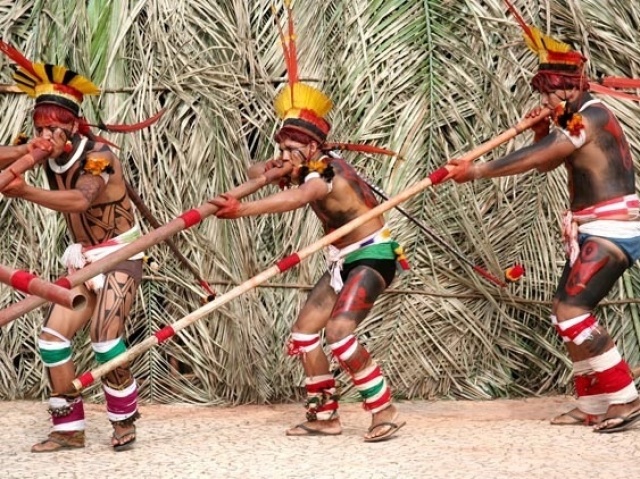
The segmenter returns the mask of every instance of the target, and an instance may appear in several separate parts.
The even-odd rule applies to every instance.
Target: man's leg
[[[79,287],[89,300],[87,306],[80,311],[72,311],[58,305],[52,307],[47,318],[44,323],[38,342],[39,349],[42,360],[47,369],[51,388],[48,411],[51,416],[53,426],[49,436],[43,441],[36,444],[32,447],[32,452],[52,452],[63,449],[84,447],[85,416],[81,394],[69,394],[72,382],[75,377],[75,368],[72,358],[71,341],[78,330],[86,324],[90,317],[95,303],[95,296],[87,291],[83,285]]]
[[[329,369],[329,362],[323,350],[319,333],[325,327],[335,303],[336,295],[330,285],[329,275],[325,274],[318,282],[310,293],[292,329],[292,334],[288,346],[289,354],[299,356],[305,372],[305,386],[307,393],[306,412],[306,421],[286,431],[287,435],[294,436],[311,435],[315,434],[334,435],[340,434],[342,430],[339,419],[336,381]]]
[[[566,267],[556,294],[556,304],[554,309],[556,329],[566,345],[574,366],[575,386],[578,399],[578,409],[554,419],[553,424],[565,424],[569,422],[566,416],[583,417],[586,423],[599,422],[595,430],[614,428],[627,421],[628,417],[640,409],[640,404],[629,366],[622,358],[612,338],[603,326],[599,325],[592,312],[595,307],[606,295],[628,266],[626,255],[614,244],[601,238],[590,238],[582,244],[580,256],[572,267]]]
[[[126,349],[123,336],[125,321],[129,314],[141,275],[141,261],[127,261],[118,265],[118,269],[107,274],[95,308],[90,331],[92,346],[97,362],[102,364],[124,353]],[[131,373],[129,363],[113,370],[102,378],[102,382],[108,417],[114,429],[112,444],[115,450],[122,450],[132,445],[136,438],[136,432],[134,423],[139,416],[137,405],[138,392],[136,383]]]
[[[379,272],[368,266],[358,266],[351,271],[337,300],[326,328],[326,337],[333,354],[351,378],[364,401],[364,408],[372,413],[372,424],[365,436],[365,441],[372,442],[388,438],[404,425],[404,422],[398,422],[398,412],[392,402],[390,389],[380,367],[371,357],[369,353],[353,334],[356,328],[369,313],[375,301],[387,286],[387,282]],[[396,268],[394,262],[390,260],[390,267]]]

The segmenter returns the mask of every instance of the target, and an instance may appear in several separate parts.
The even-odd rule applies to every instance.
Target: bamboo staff
[[[86,306],[87,300],[86,296],[76,290],[71,290],[71,284],[63,278],[53,283],[42,280],[30,272],[8,268],[0,265],[0,282],[10,285],[13,288],[25,293],[34,295],[43,299],[63,306],[69,309],[79,310]]]
[[[506,283],[502,281],[481,267],[475,264],[465,256],[457,249],[452,246],[443,239],[433,230],[422,223],[400,206],[394,208],[430,237],[432,241],[438,244],[445,250],[450,252],[457,258],[462,261],[487,280],[492,283],[502,288],[506,287]],[[369,180],[365,179],[370,188],[385,201],[389,199],[388,195],[381,189],[377,187]]]
[[[204,280],[198,271],[183,254],[172,239],[166,238],[164,241],[169,247],[179,261],[187,268],[208,295],[202,301],[209,302],[215,299],[216,293],[210,286],[206,280]],[[138,210],[153,228],[157,229],[162,226],[144,202],[136,190],[126,179],[125,184],[128,195]]]
[[[91,371],[85,372],[72,381],[72,388],[79,391],[91,385],[94,381],[153,347],[171,338],[179,331],[244,293],[263,283],[269,279],[295,266],[310,255],[331,244],[370,220],[381,215],[385,212],[431,186],[435,186],[447,179],[449,172],[446,166],[440,168],[433,172],[426,178],[332,232],[298,252],[285,257],[269,268],[241,284],[170,325],[166,326],[122,354]],[[498,136],[480,145],[461,157],[460,160],[472,161],[512,138],[531,126],[550,113],[547,109],[540,116],[523,120]]]
[[[97,261],[91,263],[67,276],[66,280],[74,287],[100,274],[106,273],[119,263],[135,255],[177,233],[198,224],[203,219],[215,213],[218,208],[214,205],[207,202],[196,208],[190,210],[175,218],[160,228],[154,230]],[[0,311],[0,327],[31,311],[47,301],[35,296],[30,296]],[[262,176],[250,180],[231,190],[229,194],[239,199],[256,191],[272,180],[267,172]]]
[[[0,190],[1,190],[18,177],[31,168],[47,159],[50,153],[40,149],[36,148],[19,158],[6,168],[0,172]]]

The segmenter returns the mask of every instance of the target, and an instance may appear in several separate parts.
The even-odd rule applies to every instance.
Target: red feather
[[[640,96],[638,96],[623,92],[619,92],[605,86],[600,85],[596,83],[590,83],[589,86],[591,91],[597,93],[608,95],[617,98],[627,100],[636,101],[640,101]]]
[[[509,10],[514,16],[527,36],[535,43],[535,40],[530,28],[524,20],[520,14],[510,2],[509,0],[504,0]]]
[[[22,53],[15,48],[9,44],[0,39],[0,50],[18,65],[35,77],[40,78],[33,68],[32,62],[25,57]]]
[[[108,125],[101,123],[97,125],[90,125],[96,127],[102,130],[112,132],[125,133],[137,131],[145,128],[150,126],[159,120],[161,116],[165,113],[166,109],[162,109],[154,115],[148,119],[138,123],[129,125],[124,124]]]
[[[370,145],[361,144],[343,143],[325,143],[322,148],[322,149],[327,151],[336,149],[350,151],[355,151],[364,153],[377,154],[381,154],[389,156],[395,156],[399,155],[396,152],[383,148]]]
[[[640,88],[640,79],[636,79],[620,77],[603,77],[598,83],[606,87],[627,89]]]

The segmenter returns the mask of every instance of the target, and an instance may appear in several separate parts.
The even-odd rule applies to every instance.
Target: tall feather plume
[[[35,77],[42,79],[36,72],[33,67],[32,62],[26,58],[23,54],[14,47],[0,39],[0,50],[18,65],[30,74]]]
[[[283,52],[289,87],[290,87],[291,105],[294,105],[294,86],[299,80],[298,74],[297,51],[295,40],[295,33],[292,14],[291,4],[291,0],[284,0],[284,5],[287,12],[288,20],[288,33],[286,36],[283,30],[278,19],[277,11],[272,2],[271,6],[278,30]]]
[[[288,23],[288,27],[287,48],[288,54],[286,59],[286,63],[290,85],[297,83],[299,81],[298,72],[296,39],[295,34],[293,18],[293,14],[291,6],[291,0],[285,0],[284,3],[287,11]]]
[[[530,47],[533,50],[537,52],[542,46],[540,37],[536,35],[528,24],[524,20],[520,14],[517,10],[511,3],[509,0],[504,0],[510,12],[512,13],[523,30],[529,41],[528,43],[531,42]]]

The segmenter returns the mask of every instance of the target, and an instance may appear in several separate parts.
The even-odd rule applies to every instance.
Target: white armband
[[[317,178],[322,179],[321,174],[315,171],[306,175],[304,179],[304,183],[305,183],[310,180],[313,179]],[[327,186],[328,190],[328,193],[331,193],[332,189],[332,181],[327,181],[329,182],[325,182]]]
[[[572,135],[568,130],[561,128],[556,128],[561,132],[567,137],[576,148],[580,148],[585,144],[586,140],[586,133],[583,128],[583,130],[581,130],[578,136]]]

